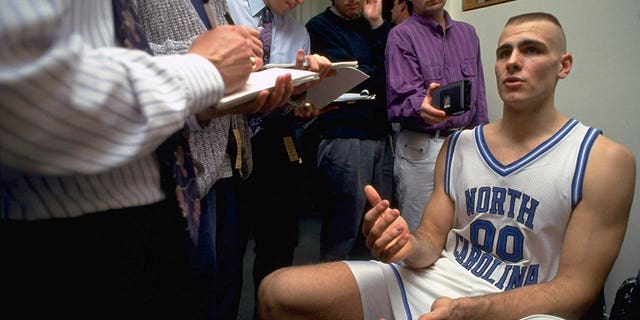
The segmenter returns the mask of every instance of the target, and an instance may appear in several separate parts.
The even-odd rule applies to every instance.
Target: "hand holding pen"
[[[249,43],[253,52],[254,52],[254,57],[251,57],[250,62],[252,67],[252,71],[256,71],[260,69],[263,65],[262,56],[263,58],[263,45],[259,38],[261,32],[263,28],[259,27],[256,29],[252,29],[246,26],[236,26],[241,29],[247,34],[248,34],[247,38],[250,42]],[[225,12],[223,15],[228,25],[235,26],[235,24],[229,12]]]

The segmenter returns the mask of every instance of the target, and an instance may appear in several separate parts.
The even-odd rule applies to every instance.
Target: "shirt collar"
[[[356,20],[362,16],[362,11],[357,17],[353,19],[349,19],[346,17],[340,14],[335,7],[335,6],[332,5],[330,8],[331,12],[332,12],[337,16],[341,18],[346,21],[349,21]]]
[[[441,30],[441,26],[435,21],[431,19],[421,15],[414,12],[413,16],[417,21],[431,29],[435,32],[439,32]],[[445,25],[445,29],[449,29],[453,26],[455,22],[451,18],[447,11],[445,9],[444,11]]]
[[[254,17],[259,15],[261,12],[266,6],[264,2],[264,0],[248,0],[249,7],[250,13]]]

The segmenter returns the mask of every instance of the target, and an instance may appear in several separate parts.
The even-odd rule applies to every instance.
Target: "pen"
[[[235,25],[235,24],[229,13],[230,12],[225,12],[224,15],[224,17],[229,25]]]

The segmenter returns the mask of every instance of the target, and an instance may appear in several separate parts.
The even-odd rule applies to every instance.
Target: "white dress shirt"
[[[189,116],[209,106],[215,105],[224,93],[224,84],[220,75],[209,61],[195,54],[160,56],[151,56],[141,51],[119,48],[115,36],[111,1],[96,0],[54,1],[35,0],[29,1],[0,0],[0,37],[3,43],[0,47],[0,151],[2,188],[1,193],[0,219],[29,220],[78,216],[87,213],[149,204],[162,200],[157,162],[154,155],[155,148],[174,132],[182,127]]]
[[[296,53],[298,49],[303,49],[307,55],[310,51],[310,43],[309,36],[305,28],[296,20],[288,14],[280,15],[273,11],[272,28],[272,39],[270,59],[270,63],[294,63],[296,58]],[[256,29],[260,23],[262,12],[265,7],[264,0],[227,0],[231,16],[235,24],[248,26]]]

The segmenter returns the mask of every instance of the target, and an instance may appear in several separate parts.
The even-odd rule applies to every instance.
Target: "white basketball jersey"
[[[483,126],[455,133],[450,139],[446,157],[445,180],[445,192],[455,201],[455,219],[453,228],[448,235],[444,256],[468,270],[472,275],[502,290],[508,290],[527,285],[550,281],[557,271],[564,233],[572,211],[581,198],[581,188],[588,155],[594,141],[601,131],[586,126],[571,118],[558,132],[520,159],[507,165],[499,163],[488,148],[483,133]]]

